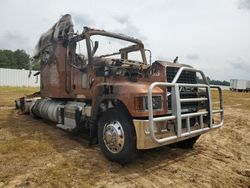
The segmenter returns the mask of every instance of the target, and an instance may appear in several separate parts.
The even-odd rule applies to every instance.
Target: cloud
[[[249,72],[250,68],[250,63],[248,63],[240,57],[236,58],[232,60],[229,61],[230,64],[232,68],[243,72]]]
[[[238,0],[238,8],[241,9],[250,9],[250,0]]]
[[[199,58],[200,57],[196,54],[188,54],[186,57],[191,60],[198,60]]]
[[[127,15],[115,15],[117,16],[113,16],[113,19],[121,25],[123,26],[119,28],[121,29],[118,29],[114,30],[114,32],[126,34],[126,35],[137,38],[143,41],[146,41],[147,39],[147,37],[142,34],[137,26],[133,24],[129,16]]]
[[[173,62],[175,58],[176,57],[172,57],[160,55],[156,55],[154,59],[153,57],[153,59],[161,61]],[[154,55],[154,54],[153,53],[153,55]]]
[[[73,19],[75,23],[75,25],[83,27],[84,26],[91,26],[95,25],[95,21],[87,14],[75,12],[71,12],[70,14],[71,14]]]
[[[250,62],[250,59],[247,61],[241,57],[237,57],[233,59],[227,61],[229,65],[229,69],[228,73],[229,75],[227,77],[239,79],[243,79],[250,80],[249,69],[250,71],[250,63],[247,62]]]
[[[19,49],[23,49],[29,52],[29,53],[31,52],[33,48],[31,44],[29,43],[31,42],[29,38],[23,35],[18,32],[5,32],[4,34],[0,36],[0,49],[9,49],[14,50]]]
[[[125,15],[121,16],[113,16],[113,17],[118,23],[123,24],[130,24],[130,19],[128,15]]]

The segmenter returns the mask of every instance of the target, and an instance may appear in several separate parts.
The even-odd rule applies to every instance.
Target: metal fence
[[[40,75],[36,76],[33,75],[38,71],[31,71],[31,74],[29,78],[29,70],[19,69],[12,69],[0,68],[0,86],[6,86],[29,87],[39,87],[40,85]]]

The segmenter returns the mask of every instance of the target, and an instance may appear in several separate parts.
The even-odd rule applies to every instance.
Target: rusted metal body
[[[223,123],[223,114],[222,97],[220,87],[220,109],[213,112],[210,86],[202,71],[197,70],[187,65],[162,61],[151,62],[151,51],[144,49],[144,45],[140,40],[120,34],[85,27],[81,34],[74,34],[70,15],[64,15],[48,32],[43,35],[39,41],[34,61],[41,63],[41,78],[40,93],[17,101],[17,107],[21,107],[25,113],[29,111],[32,115],[55,121],[58,127],[71,132],[76,132],[82,125],[90,129],[90,143],[97,143],[97,132],[99,142],[103,143],[101,148],[109,159],[120,162],[130,160],[133,153],[133,146],[129,146],[127,139],[134,143],[136,149],[148,149],[196,137],[210,129],[220,127]],[[130,44],[111,53],[96,55],[97,51],[104,46],[99,46],[99,42],[92,40],[94,36],[100,36],[110,38],[110,40],[117,39],[122,42],[130,42]],[[220,113],[221,121],[217,126],[212,123],[212,113]],[[86,48],[86,54],[78,53],[77,48],[81,40]],[[138,51],[140,60],[134,60],[130,55]],[[197,72],[202,76],[203,84],[197,83]],[[146,56],[146,52],[150,52],[149,61]],[[117,118],[110,113],[117,114]],[[130,147],[131,152],[125,147]]]
[[[137,96],[146,95],[148,90],[148,86],[153,82],[158,81],[165,81],[166,75],[164,67],[164,62],[158,63],[154,63],[152,70],[157,71],[157,75],[147,73],[146,71],[150,71],[149,67],[146,60],[143,43],[140,40],[129,37],[100,30],[85,28],[85,31],[80,35],[73,37],[66,48],[64,47],[62,42],[57,42],[53,59],[49,62],[41,64],[41,97],[46,97],[60,99],[83,101],[90,100],[93,107],[96,106],[97,100],[101,98],[108,98],[117,99],[123,102],[133,117],[147,116],[147,112],[134,111],[134,103],[133,99]],[[102,57],[98,58],[93,56],[90,48],[88,50],[88,61],[82,61],[80,65],[75,61],[76,55],[75,43],[81,40],[86,40],[86,45],[90,47],[90,38],[93,35],[99,35],[112,37],[136,43],[131,49],[123,49],[123,51],[127,50],[128,52],[137,51],[137,50],[141,51],[143,61],[139,65],[133,64],[134,62],[127,59],[115,59]],[[114,66],[119,63],[122,64],[121,69],[134,69],[133,66],[136,67],[135,71],[142,72],[143,76],[142,77],[136,76],[122,76],[120,75],[104,76],[104,68],[106,65],[110,66]],[[155,94],[159,94],[163,96],[165,101],[165,91],[160,88],[155,88]],[[166,114],[167,110],[166,105],[164,105],[162,111],[155,112],[155,115],[161,115]],[[83,88],[82,83],[83,81],[82,74],[86,74],[87,83]],[[101,76],[97,76],[95,72],[99,70],[103,71]],[[112,87],[112,91],[105,92]],[[121,51],[121,56],[126,57],[126,53],[124,56]]]

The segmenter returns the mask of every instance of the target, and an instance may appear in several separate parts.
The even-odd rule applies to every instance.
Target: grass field
[[[250,93],[237,93],[224,90],[225,125],[219,129],[205,134],[200,137],[194,149],[190,150],[168,147],[159,148],[142,152],[139,158],[131,164],[124,166],[108,161],[102,154],[98,146],[88,147],[88,141],[84,139],[84,135],[74,136],[55,127],[55,124],[41,119],[34,119],[29,116],[21,114],[14,109],[14,100],[26,94],[30,94],[38,90],[38,88],[22,88],[0,87],[0,187],[95,187],[210,187],[250,187]],[[214,93],[213,97],[215,100],[216,96]]]
[[[13,106],[13,103],[16,99],[26,95],[31,94],[37,91],[39,91],[39,88],[31,87],[23,87],[25,88],[19,87],[0,87],[0,99],[1,99],[0,103],[0,107],[3,106]]]

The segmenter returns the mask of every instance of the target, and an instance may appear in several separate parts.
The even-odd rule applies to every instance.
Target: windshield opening
[[[142,51],[138,44],[131,42],[130,42],[123,40],[110,37],[97,35],[93,35],[89,38],[91,38],[91,45],[95,52],[92,57],[103,58],[123,59],[125,60],[143,62],[142,53]]]

